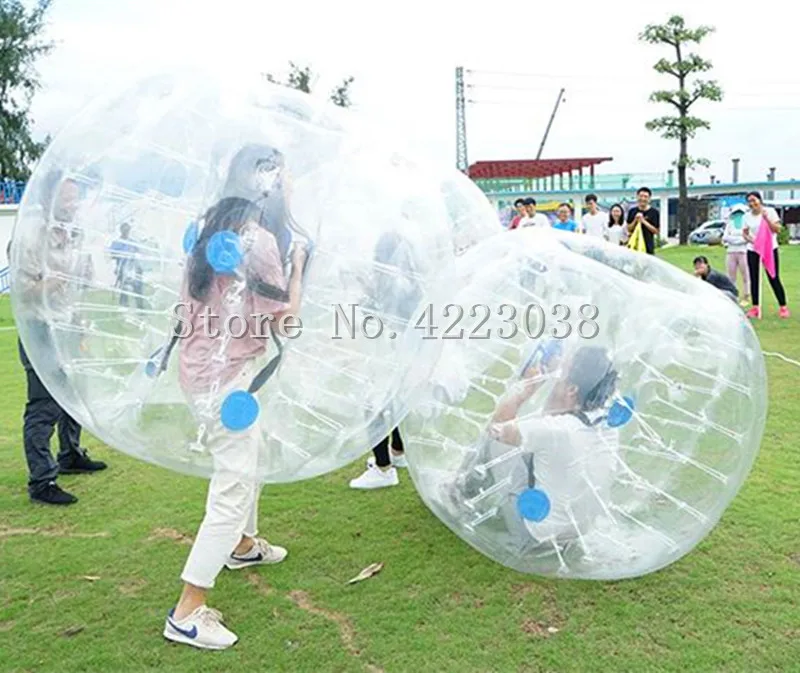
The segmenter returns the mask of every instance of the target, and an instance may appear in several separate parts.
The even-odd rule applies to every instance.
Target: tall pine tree
[[[716,81],[693,78],[700,73],[707,72],[713,68],[711,62],[688,50],[693,45],[701,43],[715,28],[704,25],[694,29],[687,27],[682,16],[674,15],[664,24],[649,24],[640,35],[640,40],[655,45],[665,45],[674,50],[674,59],[662,58],[653,66],[657,72],[672,77],[677,88],[655,91],[649,96],[652,102],[670,104],[675,114],[658,118],[647,122],[646,128],[661,134],[664,139],[679,140],[678,158],[675,163],[678,171],[679,191],[678,219],[680,244],[687,244],[690,227],[688,205],[687,170],[696,165],[708,165],[707,159],[691,158],[688,152],[688,140],[695,137],[698,130],[711,128],[709,122],[691,114],[691,110],[695,104],[703,100],[719,102],[724,94]]]

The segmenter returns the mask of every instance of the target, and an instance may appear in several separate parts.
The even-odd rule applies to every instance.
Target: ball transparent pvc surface
[[[555,577],[612,579],[644,575],[680,559],[710,532],[740,488],[759,450],[767,408],[765,368],[757,336],[737,305],[713,287],[656,258],[574,235],[524,230],[483,241],[461,257],[441,276],[429,301],[434,305],[453,303],[467,309],[458,327],[489,339],[428,340],[423,347],[437,352],[438,363],[417,398],[417,406],[401,425],[412,477],[427,506],[457,535],[490,558],[519,571]],[[594,371],[605,356],[618,377],[603,404],[579,418],[574,414],[553,414],[554,402],[574,380],[589,388],[604,370]],[[497,440],[496,412],[522,387],[521,376],[531,358],[538,373],[536,390],[514,415],[522,437],[519,445]],[[582,321],[581,306],[596,306],[595,327]],[[568,306],[572,318],[561,324],[552,313],[556,305]],[[514,338],[499,338],[510,333],[510,306],[516,310],[519,332]],[[541,365],[543,354],[553,349],[559,354],[552,368]],[[586,348],[591,356],[579,373],[570,370]],[[527,326],[535,339],[524,333],[524,313],[533,304]],[[471,306],[490,307],[490,317],[480,308],[471,316]]]
[[[293,481],[326,473],[356,458],[393,428],[408,405],[399,384],[406,369],[426,364],[403,345],[407,323],[434,275],[461,250],[495,231],[494,222],[484,223],[489,205],[476,188],[458,174],[442,175],[397,152],[362,118],[315,98],[247,76],[216,77],[207,73],[178,73],[149,78],[92,104],[53,141],[28,184],[12,240],[12,301],[20,335],[37,372],[58,401],[87,428],[110,445],[133,456],[184,473],[209,476],[213,466],[204,425],[221,420],[224,411],[234,433],[248,420],[258,426],[259,458],[255,478],[267,482]],[[286,240],[279,242],[288,278],[295,246],[311,250],[302,285],[301,336],[286,341],[279,368],[256,393],[231,398],[209,395],[203,421],[178,382],[180,340],[160,375],[154,376],[172,336],[175,311],[189,256],[207,210],[228,192],[233,163],[244,149],[257,159],[236,196],[250,199],[250,192],[265,194],[276,184],[270,156],[282,156],[282,202],[287,212]],[[220,272],[241,280],[249,263],[247,242],[234,236],[218,242],[215,258]],[[381,338],[367,338],[361,330],[368,315],[377,317],[384,328]],[[266,351],[253,367],[261,372],[278,351],[269,339]],[[225,301],[241,307],[243,288],[233,283]],[[129,241],[119,249],[121,226],[130,226]],[[229,362],[227,346],[220,343],[220,368]]]

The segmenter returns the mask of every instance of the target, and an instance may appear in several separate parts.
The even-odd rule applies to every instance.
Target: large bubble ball
[[[515,570],[547,576],[590,579],[617,579],[642,575],[660,569],[685,555],[712,530],[748,475],[761,443],[767,407],[765,369],[758,339],[736,303],[715,288],[659,259],[572,234],[524,230],[483,241],[458,258],[442,275],[424,302],[429,308],[425,348],[436,352],[436,365],[416,398],[417,404],[401,426],[413,481],[427,505],[458,536],[487,556]]]
[[[293,481],[329,472],[362,454],[395,426],[407,405],[400,384],[404,372],[425,362],[403,346],[410,318],[434,275],[463,249],[495,230],[482,224],[488,203],[457,177],[445,175],[396,150],[363,118],[305,94],[234,73],[182,73],[156,76],[93,103],[53,141],[28,185],[14,232],[11,258],[13,307],[22,341],[45,386],[74,417],[108,444],[131,455],[185,473],[208,476],[215,467],[215,450],[229,441],[251,442],[250,458],[235,468],[265,482]]]

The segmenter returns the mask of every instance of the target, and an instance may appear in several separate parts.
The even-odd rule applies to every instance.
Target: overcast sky
[[[470,74],[468,97],[484,103],[467,106],[469,160],[534,158],[560,86],[567,90],[543,157],[610,156],[614,158],[601,172],[666,172],[677,151],[676,142],[663,140],[643,127],[646,120],[668,110],[647,102],[649,91],[671,83],[653,73],[652,65],[669,51],[637,42],[637,35],[646,23],[664,21],[673,13],[682,13],[691,24],[710,23],[718,29],[700,48],[700,53],[714,62],[714,74],[726,92],[724,103],[696,105],[695,112],[713,123],[690,148],[691,153],[712,160],[712,173],[728,181],[733,157],[741,157],[741,179],[763,179],[770,165],[778,168],[778,178],[800,177],[800,78],[797,74],[797,29],[800,5],[782,0],[762,0],[743,11],[722,0],[678,0],[654,3],[634,0],[469,3],[433,0],[386,3],[363,0],[224,0],[55,0],[48,29],[58,48],[40,66],[44,86],[33,107],[38,131],[54,132],[109,82],[184,64],[225,63],[280,72],[289,59],[312,66],[321,76],[319,87],[328,88],[346,74],[356,77],[353,96],[360,109],[380,119],[389,128],[399,129],[444,162],[455,162],[454,68],[459,64],[470,70],[531,75]],[[705,170],[696,179],[708,179]]]

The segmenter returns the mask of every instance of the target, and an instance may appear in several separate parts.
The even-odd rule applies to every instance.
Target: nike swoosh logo
[[[172,619],[169,619],[170,626],[176,631],[181,634],[188,638],[192,639],[196,638],[198,634],[198,630],[195,624],[188,630],[182,629],[175,624]]]
[[[263,559],[263,554],[259,552],[257,556],[253,558],[246,558],[238,557],[234,555],[233,558],[236,560],[244,562],[261,562]]]

